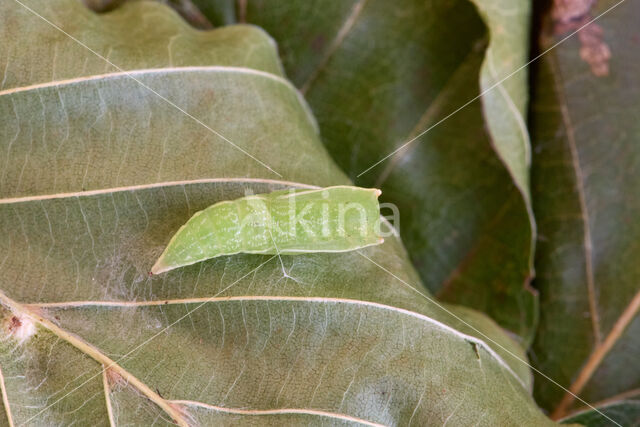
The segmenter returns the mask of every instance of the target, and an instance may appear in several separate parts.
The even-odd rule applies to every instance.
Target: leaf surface
[[[637,81],[640,61],[638,22],[640,10],[637,3],[627,2],[613,9],[584,31],[604,43],[611,53],[606,76],[584,60],[594,39],[583,36],[572,37],[545,55],[536,72],[534,101],[532,107],[532,126],[534,145],[533,192],[540,233],[536,286],[541,292],[541,322],[531,356],[538,368],[588,402],[597,402],[640,387],[640,371],[637,358],[640,347],[640,271],[637,260],[640,255],[639,199],[640,183],[640,153],[637,142],[640,137],[640,126],[638,122],[640,87]],[[561,417],[583,405],[570,395],[543,381],[537,381],[536,394],[539,403]],[[615,5],[607,1],[598,3],[594,10],[576,19],[579,26]],[[547,38],[544,48],[560,38],[560,33],[551,39]]]
[[[623,425],[633,426],[637,425],[640,418],[640,402],[636,400],[630,401],[623,401],[600,406],[597,409]],[[594,410],[586,410],[578,413],[562,420],[562,424],[578,424],[590,427],[604,427],[610,425],[609,421],[603,417],[600,413]]]
[[[99,17],[72,0],[48,2],[0,3],[1,50],[0,141],[5,154],[0,185],[0,300],[2,304],[0,367],[4,414],[12,423],[103,425],[167,423],[202,425],[227,421],[231,423],[441,424],[549,424],[530,397],[531,378],[521,348],[485,316],[466,308],[438,305],[428,298],[397,237],[379,246],[344,254],[313,254],[287,257],[242,255],[222,257],[150,278],[148,271],[172,235],[192,214],[216,202],[284,188],[304,188],[349,183],[320,143],[314,120],[295,88],[282,78],[273,41],[256,27],[239,26],[208,32],[194,31],[166,7],[155,3],[132,3]]]

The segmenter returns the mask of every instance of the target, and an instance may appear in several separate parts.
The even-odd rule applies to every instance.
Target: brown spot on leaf
[[[611,51],[609,47],[603,39],[604,31],[602,27],[594,23],[588,23],[592,20],[591,9],[595,3],[595,0],[554,0],[552,12],[552,16],[554,23],[554,33],[557,35],[565,34],[579,29],[577,35],[581,43],[580,52],[580,56],[590,67],[593,74],[598,77],[609,76],[609,61],[611,57]]]
[[[108,384],[112,389],[116,389],[122,387],[126,385],[126,380],[117,372],[114,369],[108,368],[105,369]]]
[[[592,73],[596,76],[601,77],[609,75],[609,61],[611,57],[611,52],[609,47],[603,40],[603,28],[596,24],[591,24],[578,33],[581,42],[580,55],[582,59],[590,65]]]
[[[579,21],[589,14],[592,7],[596,0],[554,0],[552,14],[553,22],[560,23],[567,23]]]
[[[33,320],[27,316],[18,314],[14,314],[9,317],[5,318],[2,323],[2,330],[7,336],[11,337],[21,344],[31,338],[36,332],[36,327]]]
[[[19,328],[22,324],[21,320],[17,317],[16,316],[12,316],[9,323],[8,328],[10,332],[12,332]]]

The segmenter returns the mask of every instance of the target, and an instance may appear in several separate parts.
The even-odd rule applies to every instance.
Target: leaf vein
[[[249,68],[232,66],[217,66],[192,66],[140,69],[126,71],[128,70],[79,77],[38,83],[30,85],[1,90],[0,96],[30,91],[39,89],[71,85],[79,83],[95,81],[103,81],[109,79],[121,77],[144,76],[185,72],[222,72],[252,75],[270,79],[285,85],[297,93],[297,89],[287,80],[274,74]]]
[[[173,400],[172,403],[180,405],[201,407],[210,410],[232,414],[245,415],[268,415],[293,414],[312,415],[348,421],[355,422],[369,426],[379,427],[383,427],[384,425],[345,414],[313,409],[303,408],[283,408],[263,410],[255,409],[243,409],[217,406],[201,402],[188,400]]]
[[[557,95],[560,99],[560,109],[563,123],[566,130],[566,135],[576,182],[575,184],[580,206],[580,211],[583,224],[583,243],[584,249],[586,282],[592,326],[596,347],[602,343],[602,338],[594,278],[592,253],[593,249],[590,225],[590,219],[586,199],[584,184],[585,180],[581,165],[575,137],[574,130],[564,93],[559,86],[558,79],[554,76],[560,76],[560,70],[556,63],[554,58],[550,59],[551,66],[555,71],[553,79]]]
[[[597,346],[588,359],[567,392],[551,415],[551,418],[556,420],[563,417],[574,400],[576,395],[580,394],[583,389],[615,344],[622,335],[626,328],[640,311],[640,291],[638,291],[619,317],[602,344]]]
[[[320,187],[313,185],[291,181],[261,178],[209,178],[186,180],[158,182],[154,183],[132,185],[84,191],[52,194],[48,194],[0,199],[0,205],[55,199],[90,196],[148,189],[196,184],[218,183],[239,182],[269,184],[275,184],[312,189],[319,189]]]
[[[108,368],[103,365],[102,378],[103,376],[103,386],[108,417],[110,427],[116,427],[116,424],[113,413],[113,410],[110,397],[110,389],[108,377]]]
[[[334,40],[316,68],[310,75],[306,82],[301,86],[300,91],[302,94],[306,94],[321,72],[326,66],[332,56],[342,44],[349,33],[353,28],[357,20],[360,16],[362,10],[368,0],[359,0],[353,7],[350,14],[343,24]]]
[[[14,423],[12,414],[9,403],[7,389],[6,391],[6,386],[3,373],[0,366],[0,387],[2,395],[2,399],[9,427],[14,427]]]
[[[418,319],[431,324],[465,341],[477,344],[484,349],[526,389],[524,382],[501,357],[489,346],[483,341],[470,335],[465,334],[446,324],[428,316],[417,312],[376,302],[344,298],[287,296],[249,295],[247,296],[207,297],[201,297],[169,300],[165,299],[145,301],[74,301],[47,303],[24,304],[28,307],[39,308],[61,308],[102,306],[107,307],[131,307],[164,306],[170,304],[184,304],[217,302],[271,301],[326,303],[360,305],[398,313]]]

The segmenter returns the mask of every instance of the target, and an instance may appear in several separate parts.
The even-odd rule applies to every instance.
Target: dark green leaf
[[[640,144],[639,100],[640,96],[640,35],[637,24],[640,19],[640,5],[636,2],[626,2],[612,10],[577,36],[569,39],[544,56],[537,70],[534,85],[536,89],[532,107],[532,131],[535,151],[532,181],[532,191],[540,235],[536,263],[537,275],[536,286],[541,292],[541,322],[531,356],[539,369],[588,402],[599,401],[640,386],[640,316],[640,270],[638,262],[640,255]],[[538,402],[559,417],[583,405],[551,383],[541,380],[535,383]],[[614,5],[614,1],[603,1],[589,14],[572,18],[568,28],[562,17],[572,15],[570,10],[556,14],[556,32],[566,34]],[[549,46],[562,36],[558,35],[545,41],[543,47]],[[608,50],[610,61],[602,53]]]
[[[621,425],[631,427],[636,427],[640,425],[640,401],[636,400],[626,400],[617,402],[605,404],[597,407],[597,411],[592,409],[578,412],[572,416],[561,420],[562,424],[579,424],[588,427],[606,427],[611,425],[610,420],[602,416],[603,413]]]

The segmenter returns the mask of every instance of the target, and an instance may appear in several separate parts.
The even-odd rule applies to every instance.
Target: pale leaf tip
[[[151,275],[156,275],[167,271],[171,269],[168,266],[164,264],[163,259],[161,256],[156,262],[151,269],[150,274]]]

